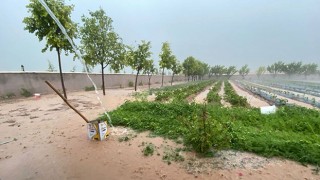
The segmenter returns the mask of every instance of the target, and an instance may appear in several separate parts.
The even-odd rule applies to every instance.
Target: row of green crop
[[[159,91],[170,91],[181,88],[195,84],[199,83],[199,81],[192,81],[184,83],[183,83],[170,86],[165,86],[158,88],[152,88],[151,91],[155,93]]]
[[[191,85],[176,89],[170,90],[159,91],[155,93],[156,95],[155,101],[167,101],[171,100],[175,101],[175,100],[179,101],[184,100],[191,95],[199,92],[202,91],[208,86],[214,83],[210,80],[206,81],[201,81],[197,83]]]
[[[207,103],[219,105],[221,105],[221,98],[218,93],[219,93],[219,92],[221,89],[222,81],[219,81],[219,82],[215,84],[216,85],[212,87],[208,93],[206,99]]]
[[[242,107],[250,107],[250,105],[248,103],[246,98],[238,95],[234,90],[230,83],[228,81],[224,81],[225,86],[224,91],[225,89],[225,94],[224,99],[228,102],[233,106]]]
[[[158,135],[173,139],[183,137],[185,145],[191,147],[198,152],[205,153],[213,149],[231,149],[253,152],[268,157],[276,156],[283,157],[305,163],[320,164],[320,115],[319,111],[308,109],[301,107],[280,107],[275,114],[265,115],[260,114],[259,109],[255,108],[248,109],[243,107],[225,108],[208,104],[204,105],[194,103],[190,104],[182,102],[165,103],[157,102],[128,102],[110,113],[113,121],[114,125],[128,126],[139,131],[149,130]],[[106,119],[106,117],[101,118]]]

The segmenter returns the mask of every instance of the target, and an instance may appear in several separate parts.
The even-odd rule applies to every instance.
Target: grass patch
[[[261,115],[259,109],[255,108],[248,109],[243,107],[225,108],[220,106],[210,105],[190,104],[182,102],[163,103],[157,102],[127,102],[110,113],[113,120],[113,125],[128,126],[139,131],[143,131],[148,130],[157,135],[175,140],[182,138],[185,146],[190,147],[200,153],[207,153],[214,149],[226,149],[231,148],[237,150],[252,152],[267,157],[282,157],[294,160],[303,163],[308,163],[316,165],[320,165],[320,112],[316,110],[308,109],[301,107],[280,107],[275,114],[265,115]]]

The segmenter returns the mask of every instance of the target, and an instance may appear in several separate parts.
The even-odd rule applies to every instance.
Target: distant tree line
[[[307,79],[307,76],[319,74],[320,76],[320,70],[318,70],[318,65],[315,63],[303,64],[301,61],[297,62],[285,63],[281,61],[279,61],[277,62],[272,64],[267,67],[267,71],[274,77],[281,73],[288,75],[289,77],[293,75],[304,75]]]

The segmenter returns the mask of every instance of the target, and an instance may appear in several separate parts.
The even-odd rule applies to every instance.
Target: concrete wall
[[[59,73],[41,72],[0,72],[0,97],[9,93],[13,93],[17,96],[20,96],[21,88],[25,88],[32,93],[38,93],[45,94],[54,92],[43,82],[46,80],[52,84],[58,89],[62,89],[60,79]],[[64,73],[64,80],[67,91],[76,91],[83,90],[87,86],[93,86],[85,73]],[[135,82],[135,74],[105,74],[105,88],[113,88],[128,87],[130,82]],[[90,76],[100,89],[102,82],[101,78],[101,74],[90,74]],[[141,81],[144,85],[148,84],[148,75],[139,75],[138,80],[138,85]],[[161,75],[153,75],[151,79],[151,84],[157,83],[161,83]],[[174,81],[184,81],[186,77],[182,76],[175,76]],[[164,76],[164,82],[171,82],[171,76]]]

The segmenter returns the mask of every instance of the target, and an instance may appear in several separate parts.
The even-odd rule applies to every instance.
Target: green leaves
[[[185,59],[185,60],[182,64],[182,65],[184,69],[184,74],[189,77],[190,75],[193,79],[194,78],[197,76],[202,77],[207,74],[209,73],[209,68],[208,64],[202,62],[198,60],[191,56],[190,56]]]
[[[243,97],[238,95],[234,90],[230,83],[227,81],[223,82],[225,83],[225,100],[229,102],[231,105],[236,106],[246,107],[250,107],[250,106],[247,101],[247,99]]]
[[[162,46],[161,52],[159,56],[161,60],[160,60],[159,64],[161,69],[162,68],[171,69],[172,66],[175,60],[175,58],[172,54],[172,52],[170,48],[170,46],[168,42],[164,42]]]
[[[239,73],[243,78],[247,75],[249,74],[250,70],[248,67],[247,63],[246,65],[242,66],[239,71]]]
[[[84,54],[83,58],[87,64],[94,66],[98,64],[102,64],[102,68],[106,68],[109,64],[113,70],[118,71],[122,69],[125,63],[124,60],[125,48],[121,41],[121,39],[118,34],[114,32],[112,25],[112,19],[106,15],[103,9],[98,10],[93,12],[89,11],[90,17],[82,16],[83,25],[80,29],[81,39],[81,44],[80,48],[82,53]]]
[[[216,84],[215,85],[212,89],[211,87],[211,89],[207,95],[206,99],[208,103],[212,104],[221,105],[221,98],[218,93],[219,93],[220,89],[221,89],[222,81],[220,81]]]
[[[198,152],[205,153],[211,149],[220,149],[229,148],[252,152],[268,157],[278,156],[288,158],[303,163],[320,164],[320,115],[319,111],[300,107],[281,107],[275,114],[267,115],[261,115],[258,109],[248,109],[240,107],[232,108],[225,108],[217,106],[196,104],[192,103],[176,102],[166,104],[157,102],[127,102],[111,113],[114,125],[119,125],[128,126],[139,131],[150,130],[155,134],[174,139],[183,138],[185,145],[191,147]]]
[[[49,49],[50,51],[54,48],[64,49],[66,53],[70,52],[74,52],[71,45],[60,30],[58,26],[54,20],[50,16],[45,9],[38,0],[30,0],[30,3],[26,6],[30,15],[29,17],[25,17],[23,21],[25,24],[25,30],[29,31],[30,33],[34,33],[38,37],[39,41],[46,40],[46,44],[42,52],[44,52]],[[46,3],[58,19],[62,25],[66,28],[67,32],[71,39],[77,38],[77,25],[72,21],[70,16],[73,9],[73,5],[65,5],[63,0],[47,0]]]
[[[128,52],[126,56],[126,60],[127,62],[131,67],[133,69],[137,71],[135,83],[135,92],[137,89],[137,81],[139,73],[147,66],[150,65],[148,68],[152,68],[150,64],[152,62],[147,60],[151,55],[152,54],[150,50],[151,46],[151,42],[142,41],[141,44],[138,45],[137,49],[135,49],[131,47]],[[152,69],[149,69],[149,73],[150,71]]]

